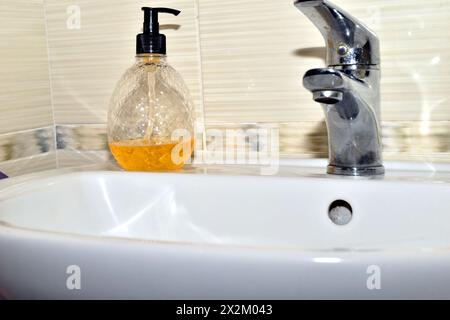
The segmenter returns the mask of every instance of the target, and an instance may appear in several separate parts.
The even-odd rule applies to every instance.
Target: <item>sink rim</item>
[[[427,172],[431,172],[450,173],[450,163],[442,162],[430,162],[411,160],[389,160],[383,162],[387,174],[394,171],[402,171],[422,173]],[[93,171],[98,170],[123,171],[114,160],[108,160],[100,163],[79,165],[61,168],[54,168],[20,175],[12,176],[8,178],[0,180],[0,191],[3,184],[11,179],[26,178],[30,178],[61,173],[77,171]],[[313,168],[320,169],[320,173],[326,174],[326,168],[328,164],[328,159],[324,158],[315,158],[281,155],[278,163],[280,168],[282,167]],[[257,165],[247,164],[209,164],[194,161],[194,163],[186,166],[187,169],[198,168],[205,169],[212,168],[216,169],[221,168],[233,168],[239,174],[241,169],[245,168],[258,167]]]
[[[37,240],[42,240],[59,242],[70,241],[77,241],[107,244],[149,246],[156,246],[162,248],[180,249],[193,251],[198,250],[212,252],[220,251],[223,252],[246,252],[280,254],[297,254],[302,253],[306,255],[316,255],[320,256],[333,255],[333,257],[340,257],[345,256],[354,257],[355,254],[359,255],[384,254],[390,255],[407,254],[411,255],[422,254],[444,254],[450,252],[450,245],[432,248],[428,247],[392,248],[370,249],[365,248],[361,249],[355,248],[313,249],[297,246],[291,246],[273,245],[273,246],[206,243],[183,241],[155,240],[122,237],[81,234],[67,232],[51,231],[23,227],[11,225],[0,220],[0,241],[4,238],[18,238],[22,235],[29,238],[33,238]]]
[[[409,247],[375,248],[371,249],[363,248],[333,248],[327,249],[311,248],[294,245],[282,245],[276,244],[272,245],[226,244],[172,240],[156,240],[137,238],[103,235],[87,234],[50,230],[46,230],[14,225],[0,219],[0,238],[5,230],[6,234],[11,233],[18,232],[36,236],[40,235],[48,239],[55,240],[59,239],[62,241],[68,238],[89,241],[115,241],[130,243],[137,243],[170,246],[200,248],[228,249],[241,250],[274,251],[302,252],[329,253],[336,254],[350,252],[356,253],[372,252],[370,253],[379,252],[385,253],[390,252],[427,252],[432,251],[445,252],[450,250],[450,245],[446,246],[431,246],[427,247],[413,246]],[[10,198],[2,193],[20,186],[31,180],[58,178],[68,175],[91,175],[99,173],[103,174],[108,173],[118,174],[118,170],[95,170],[96,166],[93,171],[91,165],[87,168],[70,168],[51,170],[3,180],[10,183],[0,183],[0,201],[4,198]],[[317,176],[311,176],[306,174],[302,176],[297,175],[289,178],[308,178],[317,179]],[[161,173],[149,172],[142,173],[136,172],[125,172],[133,174],[161,174]],[[335,179],[335,177],[330,177],[324,174],[319,177]],[[164,174],[178,174],[185,175],[185,173],[173,173],[161,172]],[[224,176],[220,174],[211,174],[207,173],[208,176]],[[419,180],[418,183],[424,184],[428,182]],[[245,175],[235,173],[234,175],[245,176]],[[348,182],[355,179],[344,179]],[[396,182],[402,182],[404,181],[392,180]],[[450,165],[445,165],[450,170]],[[363,179],[355,178],[359,180],[369,180]],[[445,183],[450,184],[450,180]],[[312,164],[318,163],[313,161]],[[388,180],[385,182],[393,182]],[[35,188],[26,190],[25,192]]]
[[[279,158],[279,168],[303,170],[303,172],[292,172],[292,177],[306,177],[310,176],[327,178],[342,179],[371,179],[375,178],[384,179],[395,173],[405,173],[409,176],[418,178],[434,176],[434,174],[442,174],[448,176],[448,183],[450,183],[450,163],[438,162],[439,163],[412,161],[383,161],[386,172],[384,176],[368,177],[353,177],[330,175],[326,173],[326,168],[328,164],[328,160],[324,158],[310,158],[286,157]],[[35,179],[76,172],[109,171],[114,171],[127,172],[122,169],[112,160],[94,164],[52,169],[46,170],[15,176],[0,180],[0,194],[4,188]],[[141,173],[160,173],[183,174],[195,174],[218,175],[228,174],[240,176],[261,176],[260,171],[249,171],[249,169],[256,169],[261,168],[257,165],[245,164],[214,164],[210,165],[201,163],[195,163],[190,165],[186,165],[184,170],[179,172],[164,171],[152,172],[138,172]],[[276,174],[267,176],[280,176],[279,171]]]

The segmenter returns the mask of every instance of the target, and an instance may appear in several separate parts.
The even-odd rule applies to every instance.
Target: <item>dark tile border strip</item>
[[[0,162],[24,158],[53,151],[56,143],[56,150],[87,151],[103,151],[108,150],[105,124],[71,124],[69,125],[59,125],[33,129],[0,135]],[[385,158],[401,160],[410,158],[425,157],[438,158],[442,161],[450,161],[450,121],[432,121],[428,122],[414,121],[406,121],[402,122],[383,122],[383,136]],[[293,122],[291,123],[253,123],[249,124],[231,123],[211,123],[206,125],[206,129],[242,129],[242,130],[272,127],[277,127],[279,132],[280,154],[292,156],[299,155],[307,155],[313,158],[322,158],[327,157],[327,134],[324,122]],[[53,138],[56,132],[56,139]]]
[[[49,127],[38,128],[9,133],[0,135],[0,162],[14,160],[50,152],[55,150],[54,143],[54,130],[53,126],[47,126]]]

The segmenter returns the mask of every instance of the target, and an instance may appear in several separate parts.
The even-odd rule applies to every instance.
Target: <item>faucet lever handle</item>
[[[294,5],[308,17],[319,30],[324,38],[327,45],[327,56],[326,60],[328,66],[355,65],[378,65],[380,62],[379,41],[376,35],[367,27],[357,19],[335,5],[326,0],[295,0]]]

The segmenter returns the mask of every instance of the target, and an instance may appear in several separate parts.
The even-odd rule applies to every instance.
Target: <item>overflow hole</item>
[[[343,200],[334,200],[330,205],[328,211],[328,215],[330,219],[334,224],[339,225],[345,225],[349,223],[351,221],[353,212],[351,205],[347,202]]]

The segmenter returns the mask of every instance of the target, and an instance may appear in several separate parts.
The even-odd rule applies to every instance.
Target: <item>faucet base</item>
[[[327,173],[330,174],[338,175],[353,176],[365,176],[382,175],[386,172],[385,171],[383,166],[367,167],[337,167],[339,166],[328,165],[327,169]]]

